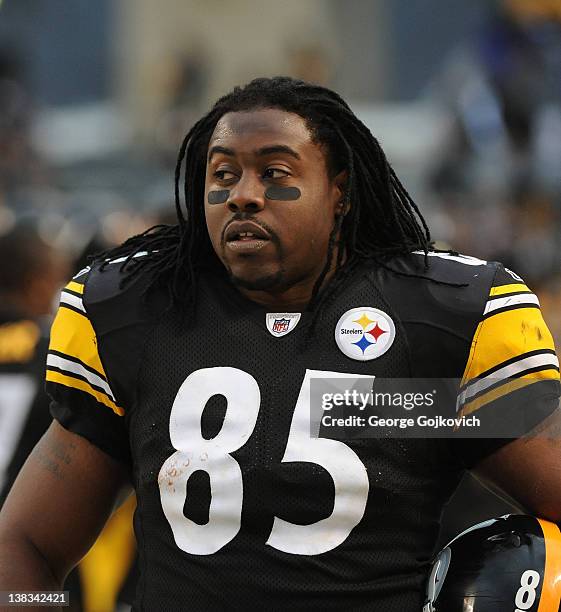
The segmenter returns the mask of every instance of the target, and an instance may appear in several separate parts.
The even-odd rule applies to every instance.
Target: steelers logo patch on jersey
[[[395,338],[395,326],[392,319],[384,312],[378,309],[370,307],[360,307],[349,310],[342,315],[335,328],[335,339],[338,347],[345,355],[355,360],[364,361],[372,360],[379,357],[389,350]]]

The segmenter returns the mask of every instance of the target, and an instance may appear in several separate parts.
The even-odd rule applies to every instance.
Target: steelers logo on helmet
[[[384,312],[378,309],[370,307],[358,307],[347,311],[340,318],[335,328],[335,339],[338,347],[344,354],[352,359],[360,361],[368,361],[380,357],[391,347],[395,338],[395,326],[393,320]]]
[[[507,611],[518,612],[558,612],[561,608],[561,533],[558,527],[553,523],[527,515],[506,515],[476,525],[463,532],[448,544],[436,557],[428,580],[423,612],[488,612]]]

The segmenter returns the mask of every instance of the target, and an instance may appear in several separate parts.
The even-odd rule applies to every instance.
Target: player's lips
[[[233,221],[227,227],[224,236],[224,241],[227,248],[237,251],[245,251],[245,252],[258,250],[264,247],[271,239],[270,234],[257,223],[249,221]]]

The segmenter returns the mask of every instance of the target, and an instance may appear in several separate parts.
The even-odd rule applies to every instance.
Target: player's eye
[[[216,170],[213,174],[213,176],[217,179],[221,181],[227,181],[235,178],[236,175],[232,172],[228,170]]]
[[[263,174],[263,178],[268,179],[278,179],[283,178],[290,175],[287,171],[277,168],[267,168]]]

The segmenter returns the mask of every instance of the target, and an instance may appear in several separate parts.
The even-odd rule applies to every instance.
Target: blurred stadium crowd
[[[88,256],[160,222],[173,222],[172,177],[177,145],[194,120],[204,111],[213,92],[207,77],[212,66],[201,49],[177,52],[160,71],[158,85],[162,102],[154,126],[140,134],[104,106],[54,109],[42,108],[29,84],[25,57],[0,28],[0,384],[0,503],[28,451],[48,424],[48,411],[40,383],[49,319],[65,279],[85,265]],[[523,277],[539,296],[544,314],[559,347],[561,343],[561,0],[505,0],[492,4],[475,31],[455,46],[434,69],[422,92],[413,101],[356,99],[356,112],[382,142],[397,171],[427,217],[437,246],[504,263]],[[327,42],[295,44],[286,51],[286,73],[336,88],[335,69]],[[489,498],[465,519],[466,524],[508,507]],[[457,518],[444,525],[443,540],[463,526]],[[122,567],[129,568],[133,554],[129,544],[117,544],[126,550]],[[86,603],[84,609],[105,611],[115,604]],[[112,572],[115,592],[125,580],[125,572]],[[452,501],[450,515],[459,517],[465,504]],[[0,25],[11,4],[7,0],[0,7]],[[33,379],[33,389],[16,377],[22,374]],[[464,495],[476,495],[474,485],[467,482]],[[122,540],[129,542],[130,521],[121,531],[128,533]],[[20,412],[15,414],[15,397],[21,398]],[[73,134],[76,141],[62,141],[65,134]]]

